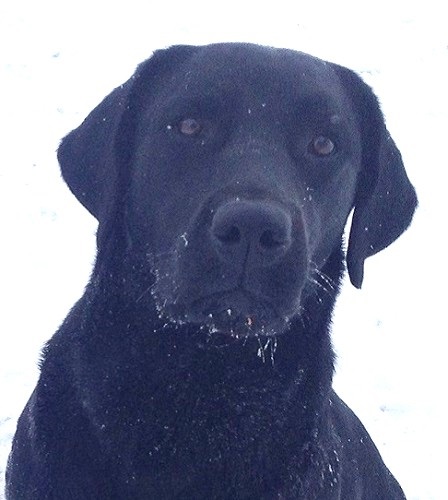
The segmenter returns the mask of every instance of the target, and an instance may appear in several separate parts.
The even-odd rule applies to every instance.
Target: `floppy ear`
[[[347,93],[350,97],[358,114],[362,138],[362,169],[358,182],[347,254],[347,267],[352,284],[359,289],[362,285],[365,259],[384,249],[401,235],[410,223],[417,204],[416,194],[406,174],[400,153],[385,126],[384,119],[377,100],[371,89],[356,74],[345,68],[336,67]]]
[[[113,183],[116,175],[116,161],[114,147],[114,140],[125,108],[127,104],[129,92],[133,84],[134,76],[123,85],[117,88],[100,103],[87,117],[80,126],[68,134],[62,141],[58,150],[58,157],[63,178],[72,192],[88,211],[99,220],[100,218],[101,207],[105,201],[107,188]]]
[[[163,76],[169,69],[185,60],[196,49],[191,46],[175,46],[168,49],[156,51],[151,58],[139,65],[134,75],[125,83],[117,88],[102,101],[87,117],[82,124],[63,139],[58,150],[58,157],[63,177],[72,192],[85,208],[101,222],[111,210],[111,205],[123,176],[123,169],[127,168],[127,162],[131,159],[135,125],[141,108],[150,97],[153,87],[163,85]]]

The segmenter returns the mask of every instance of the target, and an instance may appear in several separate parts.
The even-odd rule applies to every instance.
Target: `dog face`
[[[320,268],[338,243],[354,198],[361,161],[360,135],[356,116],[333,69],[303,55],[258,50],[255,58],[249,59],[247,51],[237,46],[223,51],[213,47],[196,55],[174,73],[174,77],[156,97],[157,106],[147,106],[138,125],[128,218],[132,240],[147,247],[154,260],[157,281],[154,288],[155,297],[162,310],[179,321],[207,323],[213,328],[236,333],[281,331],[292,316],[299,313],[303,294],[314,270]]]
[[[301,314],[304,302],[324,276],[325,265],[332,253],[340,249],[343,230],[350,211],[355,208],[349,245],[348,266],[353,284],[361,286],[364,259],[388,245],[407,227],[415,206],[415,194],[405,174],[399,153],[389,136],[373,94],[352,72],[301,53],[242,44],[222,44],[203,47],[175,47],[158,53],[140,67],[132,79],[108,97],[61,146],[59,155],[64,176],[76,195],[100,221],[100,231],[120,214],[127,233],[128,253],[145,254],[156,279],[151,290],[160,314],[175,322],[205,324],[208,329],[236,336],[279,334],[286,329],[291,318]]]

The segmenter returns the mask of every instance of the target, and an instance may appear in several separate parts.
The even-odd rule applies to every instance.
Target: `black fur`
[[[362,286],[364,259],[388,246],[408,227],[417,201],[373,93],[352,71],[298,52],[241,44],[221,44],[202,47],[179,46],[157,52],[139,67],[131,79],[111,93],[61,144],[58,154],[64,178],[79,201],[99,220],[97,261],[85,293],[43,351],[40,379],[19,421],[7,472],[7,499],[360,499],[383,500],[404,499],[403,492],[385,465],[364,427],[332,390],[333,358],[328,326],[344,269],[342,235],[349,212],[354,211],[347,256],[348,273],[354,286]]]

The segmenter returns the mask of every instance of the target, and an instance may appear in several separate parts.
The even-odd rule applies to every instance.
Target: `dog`
[[[227,43],[202,46],[175,46],[155,52],[128,81],[108,95],[60,145],[58,155],[63,177],[74,195],[98,221],[96,264],[84,293],[42,352],[40,379],[19,420],[7,469],[7,499],[300,499],[390,500],[406,498],[362,424],[331,388],[335,360],[330,337],[330,319],[346,267],[353,286],[362,286],[365,259],[390,245],[409,226],[418,200],[372,90],[353,71],[296,51],[247,44]],[[346,251],[343,236],[349,214],[353,213]]]

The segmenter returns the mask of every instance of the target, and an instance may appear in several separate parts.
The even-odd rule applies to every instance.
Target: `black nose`
[[[287,210],[275,203],[263,201],[248,201],[231,201],[219,207],[214,216],[211,227],[211,237],[215,248],[220,258],[237,266],[245,264],[251,267],[268,267],[279,261],[287,252],[291,245],[292,220]]]

